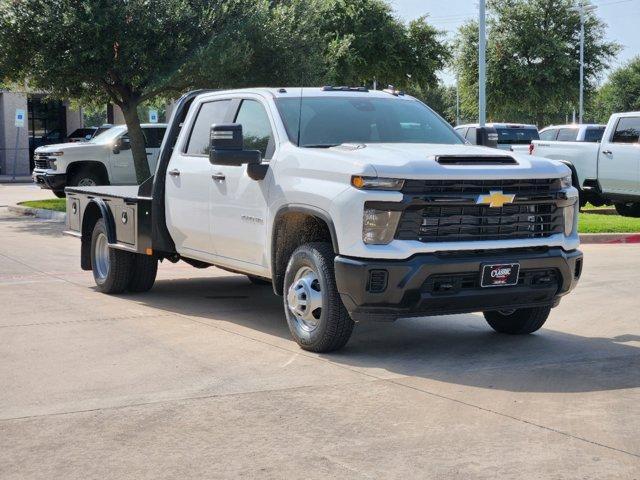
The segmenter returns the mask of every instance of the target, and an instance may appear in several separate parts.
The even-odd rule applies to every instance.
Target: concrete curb
[[[610,244],[633,243],[640,243],[640,233],[593,233],[589,234],[580,234],[580,240],[582,244]]]
[[[66,213],[44,209],[34,208],[18,205],[10,205],[6,208],[10,211],[17,214],[29,216],[33,216],[37,218],[52,220],[59,222],[66,222]]]

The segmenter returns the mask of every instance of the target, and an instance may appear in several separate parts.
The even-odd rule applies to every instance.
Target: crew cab
[[[512,123],[487,123],[484,127],[495,130],[496,138],[497,148],[520,153],[528,153],[530,143],[540,137],[536,125]],[[457,126],[454,129],[471,144],[477,144],[477,131],[481,126],[478,124],[466,124]]]
[[[572,169],[574,185],[579,189],[582,204],[589,202],[595,205],[614,204],[618,213],[625,216],[640,217],[640,112],[614,113],[610,118],[599,141],[563,141],[557,138],[553,140],[542,139],[533,142],[532,155],[563,161]],[[586,126],[585,132],[592,126]]]
[[[568,124],[564,125],[555,125],[546,127],[539,132],[539,140],[545,141],[572,142],[592,142],[596,143],[601,141],[606,125],[596,124]]]
[[[190,92],[176,103],[153,176],[139,186],[67,187],[67,233],[81,239],[80,268],[92,271],[98,289],[104,293],[143,292],[153,288],[159,261],[184,262],[199,268],[211,266],[246,275],[253,283],[271,283],[274,293],[283,297],[284,314],[293,338],[304,349],[325,353],[345,346],[356,322],[481,311],[494,331],[511,334],[527,334],[539,329],[562,297],[576,286],[583,266],[577,231],[577,190],[571,186],[571,172],[563,163],[467,145],[442,118],[421,102],[396,90],[369,91],[363,87],[322,87]]]
[[[37,148],[34,153],[35,167],[32,174],[34,182],[46,189],[51,189],[56,196],[64,198],[64,187],[69,186],[116,185],[129,185],[136,184],[134,165],[126,125],[98,127],[89,141],[49,145]],[[151,171],[155,171],[160,145],[166,129],[166,124],[143,124],[142,129],[145,137],[148,160]]]

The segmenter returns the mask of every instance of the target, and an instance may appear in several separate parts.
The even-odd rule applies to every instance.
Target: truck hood
[[[63,152],[71,151],[75,152],[85,150],[94,150],[100,147],[100,145],[86,142],[68,142],[70,143],[52,144],[48,145],[39,147],[35,149],[35,153],[48,153],[60,151],[65,151]]]
[[[508,178],[555,178],[570,174],[569,169],[561,163],[553,160],[482,147],[466,145],[430,144],[399,144],[371,143],[359,145],[344,144],[325,150],[328,155],[340,154],[343,159],[350,158],[360,171],[374,171],[380,177],[410,178],[417,179],[447,179],[455,177],[459,179],[485,177],[493,179]],[[436,157],[445,155],[466,156],[512,156],[518,164],[508,165],[442,165],[436,161]]]

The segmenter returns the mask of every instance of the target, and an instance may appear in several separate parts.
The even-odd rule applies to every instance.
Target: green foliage
[[[580,213],[578,228],[580,233],[631,233],[640,232],[640,218],[623,217],[619,215],[613,215],[589,213]]]
[[[493,0],[488,3],[487,84],[487,117],[494,121],[516,121],[537,123],[541,127],[549,123],[564,121],[566,115],[578,104],[579,90],[579,43],[580,17],[573,0]],[[475,21],[461,26],[456,45],[456,70],[459,76],[463,116],[470,119],[477,118],[477,69],[478,27]],[[608,60],[619,51],[619,45],[604,40],[605,25],[592,13],[587,13],[585,23],[585,89],[588,95],[593,90],[598,77],[606,67]]]
[[[590,108],[592,115],[600,122],[606,123],[611,114],[616,112],[635,111],[640,111],[640,56],[633,59],[626,65],[618,69],[611,74],[608,80],[598,91]]]
[[[442,37],[423,17],[406,25],[394,16],[389,5],[382,0],[0,0],[0,78],[17,81],[27,80],[31,88],[48,92],[53,96],[73,99],[94,109],[111,101],[122,108],[129,131],[138,182],[149,176],[139,116],[147,114],[144,105],[159,98],[171,98],[191,88],[235,88],[251,86],[340,84],[371,85],[375,79],[380,85],[393,84],[397,87],[427,91],[437,85],[436,72],[444,66],[450,55]]]
[[[19,205],[31,208],[51,210],[61,212],[66,212],[66,199],[48,199],[46,200],[37,200],[20,202]]]

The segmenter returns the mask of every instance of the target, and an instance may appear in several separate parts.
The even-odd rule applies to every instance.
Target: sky
[[[623,49],[611,63],[609,71],[605,73],[603,79],[613,69],[622,65],[635,56],[640,55],[640,0],[591,0],[592,4],[598,7],[595,12],[607,25],[607,39],[616,41],[622,45]],[[468,19],[477,18],[478,12],[478,0],[389,0],[399,17],[410,20],[426,14],[430,17],[430,23],[439,29],[447,32],[449,38],[453,38],[458,27]],[[441,76],[445,83],[451,84],[455,81],[451,72],[444,72]]]

